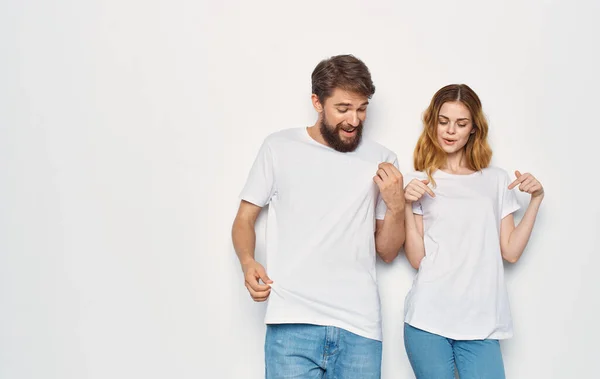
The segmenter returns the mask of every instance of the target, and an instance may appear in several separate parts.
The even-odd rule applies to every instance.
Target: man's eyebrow
[[[353,105],[350,103],[337,103],[333,105],[336,106],[344,106],[349,107]],[[362,106],[360,107],[368,105],[370,103],[367,101],[360,105]]]

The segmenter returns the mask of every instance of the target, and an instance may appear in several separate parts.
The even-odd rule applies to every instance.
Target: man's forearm
[[[404,210],[395,212],[388,210],[385,215],[383,222],[380,228],[378,228],[375,239],[376,248],[377,252],[384,262],[389,263],[395,259],[404,243],[405,237],[405,225]]]
[[[233,224],[232,231],[232,239],[235,251],[242,266],[247,263],[254,260],[254,255],[256,239],[255,227],[252,222],[236,218]]]

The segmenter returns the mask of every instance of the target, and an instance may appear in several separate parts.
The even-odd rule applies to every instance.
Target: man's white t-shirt
[[[504,339],[512,336],[512,321],[504,278],[503,262],[500,247],[500,225],[503,218],[519,209],[516,194],[507,188],[511,181],[509,175],[499,168],[490,167],[468,175],[456,175],[437,170],[432,174],[437,186],[432,188],[436,196],[432,198],[426,193],[418,202],[413,202],[413,213],[423,215],[425,256],[420,263],[420,267],[405,301],[405,322],[414,327],[449,338],[459,340],[492,339]],[[404,176],[406,185],[414,178],[421,180],[428,178],[424,172],[414,172]]]
[[[376,283],[375,219],[384,219],[386,208],[373,179],[380,163],[390,162],[398,166],[395,154],[386,148],[364,137],[356,150],[348,153],[341,153],[312,139],[305,128],[295,128],[281,131],[268,136],[261,147],[240,197],[244,200],[262,207],[269,203],[266,238],[266,272],[273,281],[265,318],[266,324],[289,323],[303,323],[339,327],[364,337],[382,340],[379,294]]]

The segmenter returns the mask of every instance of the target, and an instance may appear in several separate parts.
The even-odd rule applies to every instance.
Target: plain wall
[[[516,337],[501,343],[508,379],[596,377],[599,337],[598,248],[600,225],[597,185],[599,54],[598,47],[600,4],[596,1],[429,1],[425,2],[363,1],[135,1],[2,0],[0,10],[0,378],[55,379],[110,378],[232,378],[257,379],[263,376],[264,305],[251,302],[229,237],[239,194],[263,138],[277,129],[312,125],[317,118],[310,102],[310,72],[321,59],[340,53],[354,53],[370,67],[377,90],[370,104],[365,133],[397,152],[402,171],[411,171],[412,152],[421,128],[420,118],[434,92],[447,83],[468,83],[480,96],[489,121],[494,166],[534,173],[544,185],[546,194],[532,238],[521,260],[506,270]],[[377,263],[384,322],[383,379],[413,377],[402,343],[403,302],[414,274],[402,253],[391,265]],[[264,216],[258,226],[257,258],[263,258]]]

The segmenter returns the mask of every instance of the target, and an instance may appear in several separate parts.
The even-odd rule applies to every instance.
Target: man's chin
[[[349,139],[344,138],[339,141],[342,142],[342,143],[346,151],[349,152],[356,150],[359,144],[359,136],[354,136],[356,137],[352,137]]]

